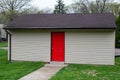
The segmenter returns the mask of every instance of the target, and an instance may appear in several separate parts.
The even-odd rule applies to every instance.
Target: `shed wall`
[[[105,31],[95,30],[62,30],[59,32],[65,32],[65,63],[69,63],[86,64],[101,64],[112,65],[114,64],[115,46],[115,32],[112,30]],[[53,29],[52,31],[48,30],[44,31],[40,30],[33,30],[21,31],[17,30],[19,31],[12,31],[12,52],[11,59],[14,60],[31,61],[41,61],[50,62],[51,60],[51,32],[55,32],[54,31]],[[55,30],[56,33],[58,31],[56,30]]]
[[[115,43],[115,38],[114,31],[104,31],[106,32],[102,31],[78,31],[76,32],[66,32],[65,35],[65,63],[70,63],[87,64],[104,64],[113,65],[114,63],[115,45],[114,47]]]
[[[50,62],[50,55],[51,37],[50,32],[34,31],[21,31],[23,32],[16,31],[12,31],[12,57],[11,55],[12,59],[12,60],[16,60],[29,61],[41,61]]]

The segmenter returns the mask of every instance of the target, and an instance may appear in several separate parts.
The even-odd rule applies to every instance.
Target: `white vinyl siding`
[[[65,33],[65,63],[70,63],[87,64],[97,64],[114,65],[114,59],[115,49],[114,47],[115,43],[115,36],[114,31],[104,31],[106,32],[102,31],[85,31],[69,32],[69,31]]]
[[[50,56],[51,40],[51,33],[49,32],[38,31],[32,30],[34,31],[23,31],[21,32],[17,31],[19,32],[15,31],[15,33],[13,30],[12,35],[12,60],[16,60],[29,61],[41,61],[50,62]]]
[[[114,61],[115,47],[115,32],[111,30],[62,30],[59,32],[65,32],[65,63],[69,63],[86,64],[101,64],[110,65],[114,65]],[[51,32],[58,32],[60,31],[58,30],[27,30],[23,31],[15,30],[10,32],[12,33],[12,48],[11,59],[13,60],[30,61],[41,61],[50,62],[51,60]]]

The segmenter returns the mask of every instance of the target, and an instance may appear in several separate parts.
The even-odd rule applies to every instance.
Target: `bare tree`
[[[95,1],[91,0],[78,0],[78,1],[69,6],[68,7],[68,12],[72,12],[83,13],[102,13],[106,12],[109,7],[108,4],[112,3],[114,1],[112,0],[93,0]]]
[[[110,12],[114,14],[116,18],[120,15],[120,3],[117,3],[116,2],[108,4],[108,7],[107,12]]]
[[[20,15],[20,13],[22,13],[24,9],[27,9],[29,5],[29,2],[32,0],[1,0],[0,3],[0,10],[4,17],[5,16],[8,20],[9,21],[13,21],[16,17]]]

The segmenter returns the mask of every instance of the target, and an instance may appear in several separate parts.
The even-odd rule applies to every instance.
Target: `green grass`
[[[44,63],[42,62],[9,62],[7,59],[7,51],[5,50],[1,50],[0,48],[0,80],[17,80],[23,76],[43,66],[44,66]]]
[[[5,43],[0,43],[0,47],[7,47],[8,46],[7,42],[3,42]]]
[[[120,57],[117,57],[116,59],[115,66],[110,66],[96,65],[83,65],[75,64],[71,64],[66,67],[65,67],[59,71],[56,75],[55,75],[49,80],[120,80]]]

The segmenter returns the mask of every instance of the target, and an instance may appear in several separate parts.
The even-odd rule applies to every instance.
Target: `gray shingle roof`
[[[29,14],[21,16],[20,16],[17,18],[12,22],[5,27],[5,29],[23,29],[21,28],[26,29],[115,29],[115,27],[116,27],[114,18],[113,14],[109,13],[103,13],[101,14]]]

